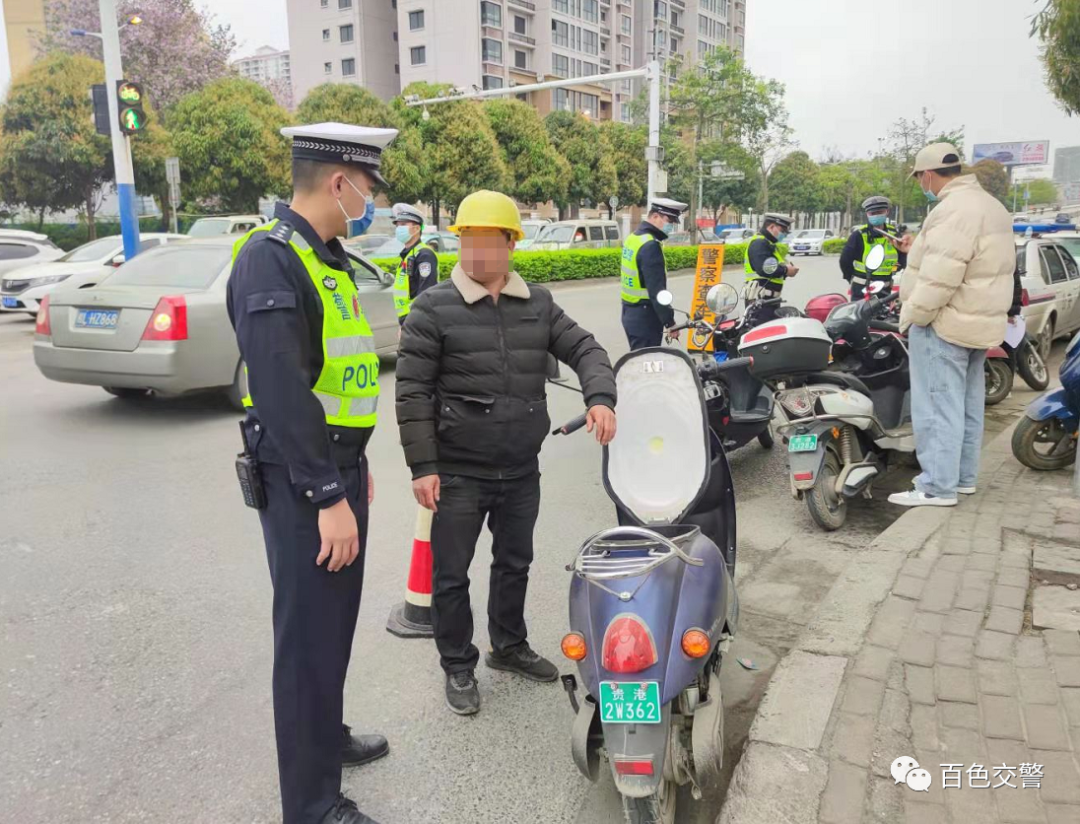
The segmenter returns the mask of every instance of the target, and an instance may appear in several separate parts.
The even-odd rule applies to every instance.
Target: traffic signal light
[[[144,95],[140,84],[128,81],[119,81],[117,87],[117,96],[119,111],[119,121],[121,130],[126,134],[137,134],[147,126],[148,118],[143,108]]]
[[[91,95],[93,107],[95,129],[98,134],[107,136],[111,135],[111,125],[109,117],[108,105],[106,88],[106,84],[95,84],[91,86]]]

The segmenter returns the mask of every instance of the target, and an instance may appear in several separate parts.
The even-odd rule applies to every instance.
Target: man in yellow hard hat
[[[550,355],[574,368],[583,389],[589,429],[603,445],[615,437],[616,384],[608,356],[596,340],[563,312],[546,288],[527,283],[509,267],[515,244],[524,237],[517,208],[509,196],[482,190],[462,200],[451,230],[460,236],[460,261],[449,279],[421,293],[414,302],[401,335],[396,383],[396,406],[401,439],[417,502],[434,513],[431,534],[433,570],[432,624],[446,679],[446,701],[451,711],[465,716],[479,712],[480,696],[474,671],[480,656],[474,644],[468,572],[485,519],[493,535],[493,560],[490,577],[488,666],[542,682],[557,680],[557,667],[532,650],[527,640],[524,606],[540,499],[538,453],[551,426],[546,403],[545,383]]]

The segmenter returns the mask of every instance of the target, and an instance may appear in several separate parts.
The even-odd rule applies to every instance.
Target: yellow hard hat
[[[509,231],[516,242],[524,238],[519,211],[513,200],[504,194],[488,190],[481,190],[466,197],[458,207],[456,224],[449,227],[449,231],[459,235],[463,229],[491,228]]]

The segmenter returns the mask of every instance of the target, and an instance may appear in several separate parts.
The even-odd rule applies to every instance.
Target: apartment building
[[[721,46],[725,46],[741,54],[745,51],[746,0],[639,0],[636,4],[635,35],[635,53],[641,63],[656,59],[665,64],[674,57],[681,57],[685,65],[692,65],[702,60],[707,53]]]
[[[416,81],[449,84],[471,90],[504,88],[558,79],[593,76],[633,67],[632,34],[633,20],[631,0],[398,0],[398,23],[402,89]],[[571,87],[519,94],[543,115],[553,110],[579,111],[599,120],[629,118],[630,84],[584,83]]]
[[[1056,148],[1055,153],[1053,179],[1059,186],[1080,183],[1080,146]]]
[[[261,84],[277,80],[291,82],[290,59],[290,54],[288,50],[279,50],[269,46],[263,46],[255,51],[252,55],[235,60],[232,65],[236,68],[241,76]]]
[[[346,82],[363,86],[382,99],[388,100],[400,93],[398,38],[398,0],[286,0],[290,47],[290,69],[294,99],[298,104],[311,89],[325,82]]]
[[[3,11],[11,76],[15,77],[30,66],[36,56],[34,37],[45,31],[45,17],[44,0],[2,0]]]

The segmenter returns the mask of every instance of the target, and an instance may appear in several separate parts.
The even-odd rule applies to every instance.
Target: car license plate
[[[77,314],[75,326],[79,328],[115,329],[118,322],[119,310],[102,310],[80,309]]]
[[[818,434],[811,434],[809,435],[796,435],[791,437],[789,441],[789,452],[795,453],[800,452],[811,452],[817,450],[818,442]]]
[[[18,308],[18,299],[11,297],[3,297],[2,302],[3,307],[8,308]]]
[[[600,703],[602,723],[626,724],[659,724],[661,720],[661,710],[659,682],[600,682]]]
[[[805,251],[809,250],[809,247],[804,245],[799,245],[794,248],[798,251]]]

